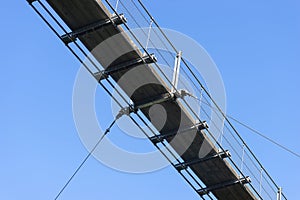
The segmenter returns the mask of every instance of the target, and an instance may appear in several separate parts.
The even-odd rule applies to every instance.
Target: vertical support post
[[[243,172],[244,161],[245,151],[245,144],[243,144],[242,155],[241,166],[240,170],[241,168],[241,172]],[[241,175],[242,177],[242,174]]]
[[[220,145],[222,146],[223,141],[224,129],[221,130],[220,139]]]
[[[200,88],[200,97],[199,101],[200,111],[199,116],[201,119],[200,115],[201,113],[201,109],[203,98],[203,90],[204,89]]]
[[[263,168],[261,168],[260,173],[260,183],[259,192],[261,196],[262,190],[262,184],[263,172]]]
[[[119,3],[119,0],[116,1],[115,11],[117,11]]]
[[[149,29],[148,33],[147,38],[145,49],[146,50],[148,50],[148,48],[150,40],[152,26],[153,22],[152,17],[150,20]],[[143,53],[146,55],[146,52]]]
[[[179,76],[180,66],[182,55],[182,51],[179,51],[175,59],[174,71],[173,76],[172,83],[172,87],[171,91],[173,94],[176,90],[177,89]]]
[[[282,198],[282,189],[280,186],[278,189],[277,196],[277,200],[281,200]]]

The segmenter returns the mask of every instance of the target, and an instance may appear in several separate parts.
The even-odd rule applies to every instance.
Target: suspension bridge
[[[211,96],[188,62],[183,58],[180,51],[173,44],[147,9],[141,0],[45,0],[27,0],[30,5],[94,78],[98,81],[100,85],[120,107],[121,112],[116,120],[124,114],[129,115],[134,122],[145,134],[148,138],[199,196],[200,199],[240,200],[275,199],[287,199],[273,179]],[[200,95],[202,117],[192,109],[185,97],[191,94],[186,91],[177,89],[179,69],[181,64],[181,69],[194,85]],[[145,45],[132,30],[140,27],[156,27],[153,32],[172,53],[167,55],[163,54],[157,49],[152,50],[147,48],[150,38]],[[168,117],[163,128],[158,128],[158,124],[152,123],[155,130],[148,125],[147,118],[150,122],[149,107],[158,104],[165,108]],[[224,130],[218,130],[222,138],[215,138],[216,133],[211,133],[211,127],[216,126],[209,116],[210,111],[216,112],[220,119],[225,121]],[[171,81],[157,63],[158,59],[168,66],[174,65],[170,61],[175,61],[175,73]],[[126,100],[124,93],[129,96],[132,103],[125,106],[111,94],[110,88],[116,89],[114,83],[118,83],[121,91],[117,91],[121,98]],[[97,46],[115,35],[121,35],[112,41],[115,45],[106,45],[104,54],[93,53],[93,51]],[[151,83],[139,88],[131,94],[127,85],[134,85],[141,78]],[[118,82],[130,69],[138,69],[130,80]],[[199,158],[200,145],[205,143],[209,152],[203,157]],[[142,130],[141,125],[145,125],[150,130],[151,135]],[[120,56],[115,47],[127,50]],[[85,57],[90,59],[91,65],[87,65],[84,61]],[[182,148],[185,144],[189,144],[183,153]],[[136,115],[140,121],[135,120],[131,115]],[[96,61],[101,64],[102,68],[95,64]],[[106,56],[114,59],[112,63]],[[89,58],[91,52],[94,59]],[[168,150],[163,152],[162,148]],[[175,138],[176,142],[172,142]]]

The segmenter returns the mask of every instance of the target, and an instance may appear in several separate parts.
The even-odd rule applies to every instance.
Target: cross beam
[[[251,181],[250,177],[246,176],[248,177],[242,178],[241,178],[237,180],[228,181],[223,183],[218,184],[205,188],[201,189],[197,191],[200,196],[203,196],[208,194],[213,191],[228,187],[232,186],[233,185],[240,184],[244,185],[248,183],[251,183]]]
[[[229,151],[227,150],[225,151],[223,151],[216,154],[207,156],[203,158],[200,158],[195,160],[184,162],[185,163],[176,164],[175,167],[178,171],[181,171],[187,169],[187,167],[194,165],[211,160],[212,159],[219,158],[224,159],[230,157],[231,157],[231,155]]]
[[[108,25],[112,24],[117,26],[123,24],[127,22],[127,20],[122,13],[119,16],[115,15],[110,18],[103,20],[98,21],[98,22],[87,25],[72,32],[65,34],[61,36],[62,41],[66,44],[68,44],[77,40],[78,37],[83,36],[87,34],[95,31]]]
[[[123,63],[112,66],[107,69],[100,72],[95,73],[94,76],[98,82],[99,82],[104,79],[107,79],[111,74],[124,70],[128,70],[143,64],[149,64],[157,62],[157,59],[154,54],[150,54],[150,56],[147,55],[141,58],[139,58],[129,61],[123,62]]]

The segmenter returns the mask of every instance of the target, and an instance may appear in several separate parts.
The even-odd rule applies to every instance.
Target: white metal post
[[[149,28],[147,38],[145,49],[146,50],[148,50],[149,43],[151,35],[151,32],[153,21],[151,18],[150,21]],[[145,53],[146,55],[146,52]]]
[[[259,193],[261,196],[262,191],[262,187],[263,173],[263,168],[261,168],[260,173],[260,182]]]
[[[281,200],[282,198],[282,188],[280,186],[277,193],[277,200]]]
[[[175,59],[175,63],[173,76],[172,83],[172,89],[171,91],[172,93],[176,91],[178,85],[178,81],[179,77],[180,66],[182,55],[182,51],[178,51],[180,52],[178,53]]]
[[[119,0],[117,0],[115,8],[115,12],[116,11],[118,10]]]

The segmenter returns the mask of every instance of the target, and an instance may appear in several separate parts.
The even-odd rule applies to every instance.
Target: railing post
[[[242,156],[241,160],[242,158],[241,163],[241,168],[240,169],[242,173],[243,171],[244,163],[245,149],[245,144],[243,144],[242,152]],[[242,174],[241,175],[242,177]]]
[[[173,93],[177,91],[177,89],[179,78],[180,65],[182,56],[182,51],[178,51],[180,52],[176,55],[175,59],[174,70],[172,82],[172,87],[171,92]]]
[[[149,43],[151,38],[151,31],[153,23],[153,21],[154,20],[150,19],[149,27],[148,36],[147,34],[147,39],[146,43],[145,50],[148,50]],[[146,54],[146,52],[143,53]]]
[[[201,120],[201,109],[203,98],[203,90],[204,89],[200,88],[200,93],[199,104],[200,110],[199,117]],[[203,107],[203,109],[204,109],[204,108]]]
[[[263,174],[263,170],[261,167],[260,172],[260,182],[259,193],[261,196],[262,192],[262,184]]]
[[[281,200],[282,198],[282,189],[280,186],[278,189],[277,196],[277,200]]]
[[[119,4],[119,0],[116,1],[115,9],[117,12]]]

